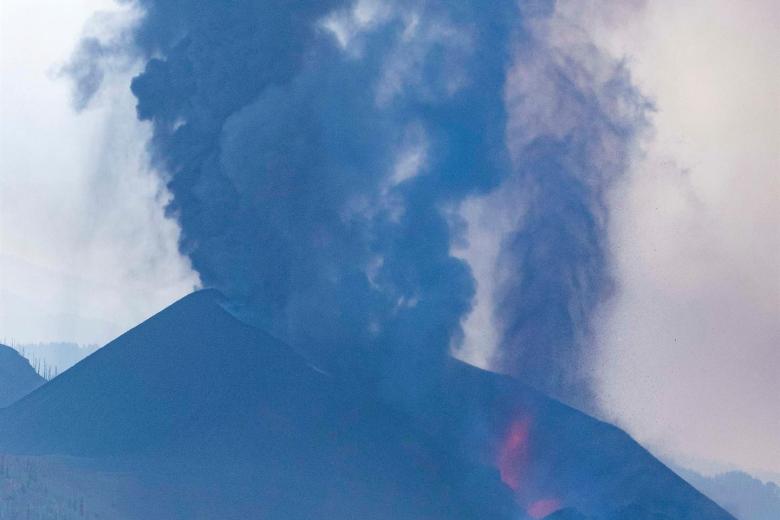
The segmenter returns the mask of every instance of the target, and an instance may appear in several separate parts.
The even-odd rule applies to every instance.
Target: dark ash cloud
[[[605,138],[618,147],[631,140],[632,128],[616,128],[604,96],[631,100],[632,87],[623,75],[606,82],[583,82],[577,63],[567,62],[535,27],[554,14],[554,3],[537,0],[519,9],[514,1],[324,1],[238,0],[226,2],[140,0],[144,14],[128,47],[146,57],[146,68],[132,83],[140,118],[153,122],[152,152],[173,196],[168,209],[182,228],[181,247],[207,287],[217,287],[228,297],[234,313],[280,336],[325,369],[375,380],[405,402],[429,389],[443,360],[462,335],[461,322],[471,309],[475,283],[468,264],[451,253],[464,230],[455,216],[464,200],[510,186],[517,187],[528,206],[501,250],[500,262],[511,275],[499,294],[497,315],[503,333],[497,365],[571,402],[586,403],[586,383],[571,374],[587,343],[588,321],[608,289],[603,191],[608,180],[619,174],[623,162],[594,159]],[[524,119],[506,93],[518,56],[533,56],[546,68],[542,74],[578,123],[551,133],[534,116]],[[530,104],[549,101],[543,91],[532,88],[522,93]],[[518,143],[516,125],[528,127]],[[82,81],[85,97],[94,82]]]

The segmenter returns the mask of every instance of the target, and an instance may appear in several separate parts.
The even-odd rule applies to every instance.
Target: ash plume
[[[495,367],[523,375],[528,381],[572,402],[584,402],[588,383],[575,374],[587,342],[590,318],[609,287],[604,190],[622,170],[641,102],[620,66],[594,72],[604,57],[562,52],[541,27],[555,14],[554,2],[480,1],[279,0],[185,1],[138,0],[143,15],[126,50],[146,60],[144,71],[131,82],[139,118],[153,123],[152,155],[173,197],[167,210],[182,226],[180,246],[205,284],[225,293],[235,314],[281,337],[325,370],[367,378],[409,403],[431,388],[443,361],[462,336],[461,322],[471,309],[476,284],[468,264],[452,254],[453,244],[462,239],[464,221],[457,216],[462,202],[500,190],[516,192],[525,209],[504,239],[497,267],[508,275],[494,302],[501,339]],[[556,117],[573,118],[569,126],[554,121]]]
[[[528,42],[519,46],[506,84],[508,119],[507,144],[513,159],[513,177],[502,187],[504,199],[520,209],[515,226],[504,234],[495,267],[502,280],[494,295],[495,319],[500,332],[494,363],[548,393],[585,409],[593,409],[590,356],[593,345],[594,316],[613,288],[609,238],[609,191],[628,170],[631,157],[636,153],[637,137],[647,126],[646,113],[653,108],[633,86],[625,64],[610,58],[593,44],[576,20],[556,12],[529,23]],[[512,211],[505,205],[498,211]]]

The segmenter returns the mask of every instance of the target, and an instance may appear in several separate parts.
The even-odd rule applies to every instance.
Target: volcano
[[[677,476],[623,432],[549,398],[513,378],[481,370],[451,359],[435,389],[411,411],[398,408],[373,391],[364,391],[316,368],[291,348],[262,331],[241,322],[224,309],[221,294],[208,290],[191,294],[131,330],[0,413],[0,452],[30,456],[70,456],[98,468],[119,468],[136,479],[118,498],[127,518],[403,519],[477,519],[560,518],[716,520],[733,518]]]
[[[36,372],[26,359],[19,354],[15,349],[4,345],[0,345],[0,408],[7,406],[11,404],[40,386],[46,381]]]

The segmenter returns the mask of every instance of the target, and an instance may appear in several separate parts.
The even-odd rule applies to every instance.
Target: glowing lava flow
[[[527,453],[527,445],[529,430],[529,421],[525,419],[514,421],[511,425],[508,433],[501,447],[498,458],[498,467],[502,481],[516,493],[520,490],[522,471],[525,461]]]
[[[539,500],[533,503],[528,507],[527,512],[533,519],[542,519],[562,508],[559,500],[555,499],[542,499],[544,500]]]
[[[529,490],[524,488],[523,479],[528,477],[524,475],[529,451],[529,442],[530,422],[529,418],[517,419],[511,424],[498,453],[497,464],[502,481],[514,491],[518,503],[527,505],[526,510],[529,516],[535,519],[542,519],[562,508],[560,500],[554,498],[534,500],[527,500]]]

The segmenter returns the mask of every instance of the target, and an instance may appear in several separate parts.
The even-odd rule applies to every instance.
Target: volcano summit
[[[451,359],[435,389],[412,413],[384,400],[380,389],[375,392],[323,373],[286,345],[254,327],[243,324],[222,308],[217,291],[200,291],[183,299],[121,336],[11,407],[0,411],[0,446],[5,453],[27,456],[65,456],[80,473],[88,466],[96,477],[118,471],[132,477],[133,485],[112,488],[126,518],[302,518],[516,519],[526,515],[532,519],[577,510],[589,518],[620,519],[718,520],[731,518],[619,430],[546,397],[511,378],[486,372]]]

